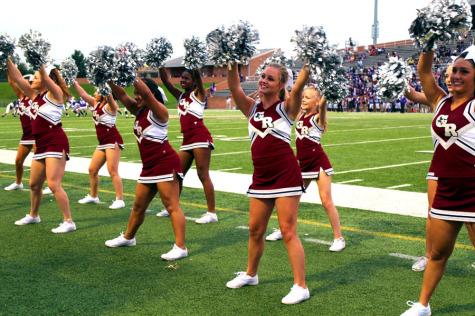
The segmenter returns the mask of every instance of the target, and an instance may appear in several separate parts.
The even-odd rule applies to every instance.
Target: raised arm
[[[62,90],[61,87],[56,84],[49,76],[49,74],[46,69],[45,65],[41,65],[39,70],[41,77],[42,81],[44,85],[48,91],[48,96],[55,101],[60,104],[64,102],[64,95]]]
[[[195,69],[193,71],[192,69],[193,76],[196,84],[195,95],[201,102],[204,102],[206,98],[206,91],[205,91],[203,83],[199,70]]]
[[[237,64],[233,64],[231,68],[227,70],[228,74],[227,79],[229,88],[231,92],[232,96],[236,103],[236,105],[243,114],[248,117],[253,106],[255,102],[251,97],[246,96],[241,86],[239,77],[238,68]]]
[[[409,88],[410,89],[405,91],[404,96],[411,101],[415,103],[423,104],[424,105],[431,106],[424,93],[416,91],[411,85]]]
[[[113,96],[113,94],[111,94],[107,96],[106,101],[107,99],[107,104],[111,112],[116,113],[119,109],[119,107]]]
[[[434,55],[434,51],[430,51],[421,53],[417,67],[419,78],[421,82],[423,91],[433,111],[439,101],[446,95],[444,91],[437,83],[433,75],[432,70],[432,66]]]
[[[111,88],[112,92],[117,98],[131,113],[135,115],[137,111],[137,104],[136,100],[127,95],[125,91],[122,87],[118,86],[111,81],[109,81],[108,84]]]
[[[87,102],[89,106],[94,107],[95,105],[95,98],[88,94],[81,86],[77,81],[74,81],[73,85],[77,92],[80,97]]]
[[[159,69],[159,72],[161,80],[169,92],[178,100],[180,97],[182,93],[182,91],[181,91],[177,88],[170,82],[169,75],[166,69],[162,67],[162,68]]]
[[[325,96],[322,95],[320,99],[318,104],[319,110],[319,120],[318,125],[324,128],[326,128],[327,105],[327,101],[325,97]]]
[[[289,97],[286,101],[286,110],[288,115],[291,120],[295,120],[295,119],[300,111],[302,96],[303,89],[309,78],[309,69],[307,65],[304,65],[299,74],[293,86]]]
[[[144,101],[145,106],[147,106],[153,113],[158,120],[163,123],[167,123],[169,116],[168,109],[160,102],[154,97],[152,93],[148,87],[141,79],[137,78],[134,82],[134,86],[137,92],[141,96]]]
[[[11,87],[14,92],[19,99],[23,98],[25,96],[23,92],[18,86],[15,82],[13,82],[7,72],[7,80]]]
[[[17,67],[9,57],[7,60],[7,69],[9,77],[10,80],[18,86],[18,88],[22,90],[24,95],[31,99],[32,99],[36,96],[36,92],[31,87],[29,83],[26,79],[23,78],[21,73],[18,69]]]

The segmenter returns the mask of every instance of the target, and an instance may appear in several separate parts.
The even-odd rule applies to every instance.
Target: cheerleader
[[[437,84],[431,72],[434,51],[425,52],[421,54],[418,65],[418,72],[426,98],[435,109],[434,118],[432,122],[432,134],[434,141],[434,155],[431,165],[435,174],[438,178],[436,191],[430,212],[431,222],[428,237],[431,243],[430,256],[425,270],[418,302],[410,302],[411,307],[401,315],[431,315],[429,301],[443,275],[448,260],[453,250],[459,231],[465,221],[472,229],[475,222],[475,156],[475,56],[475,46],[471,46],[466,50],[454,61],[450,78],[452,92],[448,96]]]
[[[201,224],[213,223],[218,221],[215,209],[215,198],[214,187],[209,174],[209,169],[211,156],[211,152],[214,148],[213,140],[209,131],[204,124],[203,119],[204,114],[206,93],[203,85],[201,76],[198,70],[186,70],[181,74],[180,84],[184,92],[177,88],[170,82],[168,74],[164,68],[160,68],[160,77],[168,91],[179,101],[177,106],[180,119],[181,132],[183,133],[183,141],[179,153],[182,168],[185,176],[194,160],[198,177],[202,183],[207,203],[208,211],[194,222]],[[163,210],[156,215],[160,217],[168,216],[167,210]]]
[[[107,169],[110,175],[116,194],[116,198],[109,207],[111,209],[117,209],[124,208],[125,204],[123,200],[123,185],[118,171],[121,152],[124,147],[122,138],[116,127],[116,121],[118,106],[112,95],[106,97],[102,96],[96,91],[94,97],[90,95],[81,87],[77,81],[74,81],[74,86],[80,97],[91,107],[93,120],[95,124],[97,138],[99,143],[94,152],[89,166],[90,192],[83,198],[77,202],[83,204],[92,203],[96,204],[100,202],[98,195],[99,175],[99,169],[107,162]]]
[[[157,84],[150,79],[138,79],[134,82],[135,92],[135,99],[128,96],[124,89],[112,83],[109,83],[115,96],[122,102],[135,117],[134,132],[137,140],[143,167],[136,188],[134,204],[131,211],[127,228],[125,232],[116,238],[106,241],[105,246],[110,247],[135,246],[136,242],[135,235],[144,220],[146,209],[158,191],[162,202],[170,215],[175,238],[175,243],[172,249],[160,257],[165,260],[175,260],[186,257],[188,253],[185,243],[185,218],[179,203],[179,192],[180,182],[183,176],[179,158],[175,151],[168,142],[168,109],[163,105],[161,95],[157,88]]]
[[[340,252],[347,246],[341,232],[339,214],[333,202],[331,194],[331,177],[334,173],[333,169],[329,160],[320,143],[321,137],[327,126],[327,111],[325,98],[321,96],[319,91],[313,87],[307,87],[303,92],[301,108],[302,110],[297,120],[296,129],[296,139],[297,157],[306,189],[314,178],[317,183],[320,199],[330,221],[332,227],[334,239],[329,249],[331,252]],[[280,230],[276,230],[265,238],[267,241],[273,241],[282,239],[282,234]]]
[[[29,214],[14,223],[18,225],[23,225],[40,223],[39,209],[42,193],[42,185],[46,180],[63,215],[63,222],[56,228],[52,229],[52,233],[68,233],[76,230],[76,226],[72,219],[68,197],[61,184],[65,169],[66,162],[69,158],[69,145],[67,137],[62,128],[61,119],[64,107],[63,102],[70,95],[65,83],[58,70],[54,68],[50,69],[42,65],[39,71],[35,72],[31,85],[22,76],[15,64],[8,58],[7,63],[8,72],[12,81],[22,90],[25,95],[32,100],[30,114],[32,121],[32,130],[35,140],[36,147],[31,165],[30,176],[31,208]]]
[[[253,180],[248,190],[248,194],[250,198],[249,211],[249,233],[247,271],[243,272],[238,272],[236,277],[225,284],[229,288],[238,288],[248,285],[257,285],[259,281],[257,272],[260,259],[264,249],[264,236],[272,210],[276,208],[280,227],[294,277],[294,284],[289,292],[281,301],[285,304],[296,304],[309,299],[310,293],[306,285],[305,276],[305,259],[304,250],[297,233],[297,216],[300,197],[304,190],[303,182],[298,164],[290,145],[291,127],[299,112],[303,88],[309,76],[308,66],[304,66],[300,73],[288,98],[285,100],[285,87],[288,77],[286,68],[277,64],[272,64],[266,67],[262,73],[259,82],[259,100],[255,100],[245,95],[239,80],[238,66],[234,64],[228,72],[228,84],[238,108],[249,120],[249,133],[251,140],[251,153],[254,167]]]
[[[15,160],[16,181],[3,189],[7,191],[16,190],[22,190],[23,186],[22,179],[24,170],[23,165],[26,158],[33,148],[35,143],[33,134],[32,133],[31,121],[29,113],[31,101],[23,92],[16,83],[11,80],[7,73],[8,82],[19,99],[19,103],[18,112],[23,133],[19,143]],[[29,85],[31,85],[33,79],[33,75],[25,75],[23,78],[27,80]]]
[[[427,181],[428,209],[428,214],[426,222],[426,248],[425,255],[418,258],[412,266],[412,270],[416,272],[424,271],[430,256],[431,248],[431,241],[428,237],[429,235],[431,219],[429,213],[435,196],[437,185],[437,176],[434,172],[432,164],[430,165],[426,179]],[[409,90],[404,94],[407,98],[415,103],[423,104],[430,107],[432,112],[434,111],[434,107],[429,103],[424,93],[416,91],[413,87],[409,87]],[[451,94],[452,90],[450,79],[452,72],[452,65],[449,64],[444,75],[444,81],[447,87],[448,93]],[[467,229],[469,237],[475,247],[475,232],[472,227],[472,225],[466,223],[465,225]]]

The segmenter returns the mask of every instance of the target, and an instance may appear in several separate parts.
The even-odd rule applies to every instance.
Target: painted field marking
[[[250,228],[247,226],[241,225],[243,226],[237,226],[236,229],[248,230]]]
[[[391,187],[386,187],[386,189],[393,189],[407,187],[412,186],[412,184],[399,184],[401,185],[389,186]]]
[[[329,144],[325,144],[324,147],[334,147],[338,146],[355,145],[364,144],[375,143],[379,143],[397,141],[410,140],[427,138],[431,138],[431,136],[418,136],[416,137],[396,138],[389,139],[375,140],[366,141],[352,142],[345,143]]]
[[[305,238],[302,240],[309,242],[318,244],[322,244],[330,246],[332,245],[332,242],[327,241],[318,239],[310,238]]]
[[[341,226],[342,231],[346,231],[366,235],[378,237],[423,243],[425,244],[426,239],[421,237],[416,237],[398,234],[374,231],[348,226]],[[298,219],[298,223],[307,225],[332,229],[330,224],[312,220]],[[239,210],[223,207],[216,207],[215,210],[220,211],[247,216],[247,213]],[[180,201],[180,204],[195,208],[207,209],[207,205],[193,202]],[[473,245],[456,243],[454,248],[473,251]],[[62,182],[62,186],[85,191],[84,187]],[[115,196],[115,191],[100,189],[97,192],[110,194]],[[0,174],[0,178],[16,179],[14,176],[4,175]],[[135,194],[124,192],[124,196],[134,198]],[[277,215],[271,215],[270,218],[277,221],[278,219]]]
[[[351,183],[360,182],[364,180],[362,179],[351,179],[353,180],[349,180],[338,182],[334,182],[338,184],[344,184]]]
[[[241,167],[235,167],[237,168],[232,168],[222,169],[216,170],[221,172],[225,171],[229,171],[240,170],[243,168]]]
[[[12,173],[17,171],[15,170],[6,170],[4,171],[0,171],[0,173]]]
[[[396,129],[403,128],[427,128],[427,125],[423,124],[425,125],[416,125],[396,126],[379,127],[373,128],[363,128],[353,129],[335,130],[331,130],[325,133],[332,133],[348,132],[357,131],[376,130]]]
[[[185,216],[185,219],[189,221],[196,221],[198,218],[191,217]]]
[[[236,152],[228,152],[220,153],[212,154],[213,158],[215,156],[219,156],[232,155],[237,154],[250,153],[250,151],[238,151]]]
[[[432,150],[419,150],[421,151],[416,151],[416,153],[425,153],[432,154],[435,152]]]
[[[409,260],[414,261],[418,260],[419,257],[405,254],[399,253],[389,253],[389,257],[390,256],[398,258],[405,259]]]
[[[350,173],[367,171],[374,170],[384,169],[401,167],[410,165],[414,165],[430,163],[432,161],[428,160],[423,160],[425,161],[412,162],[400,164],[390,165],[375,167],[358,169],[342,171],[335,172],[335,174],[345,174]]]

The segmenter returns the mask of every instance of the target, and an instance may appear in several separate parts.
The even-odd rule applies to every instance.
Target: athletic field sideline
[[[136,181],[124,180],[127,209],[115,211],[106,208],[114,195],[109,177],[101,178],[100,197],[104,203],[97,205],[80,205],[75,202],[88,191],[88,175],[68,172],[64,179],[64,186],[69,196],[78,230],[71,234],[58,236],[49,232],[62,218],[52,197],[44,196],[41,208],[42,224],[18,228],[12,223],[28,211],[29,197],[28,191],[10,192],[0,191],[1,263],[0,315],[48,314],[115,315],[215,315],[270,315],[399,315],[406,307],[404,301],[417,299],[422,274],[410,271],[411,261],[405,258],[423,254],[425,220],[421,218],[381,213],[346,207],[339,207],[343,230],[349,246],[341,253],[329,253],[326,243],[333,239],[326,215],[320,205],[302,203],[299,214],[299,233],[305,246],[308,283],[312,299],[296,306],[284,306],[279,302],[293,283],[282,242],[267,243],[259,273],[260,279],[259,289],[253,287],[231,290],[225,289],[225,283],[246,266],[248,198],[240,194],[216,192],[219,223],[203,226],[187,222],[187,241],[191,256],[175,263],[160,261],[160,254],[169,250],[173,240],[169,221],[154,216],[161,204],[155,200],[147,217],[137,236],[137,248],[107,249],[103,241],[114,237],[125,228]],[[394,190],[424,194],[425,176],[430,159],[429,115],[415,114],[387,114],[331,113],[329,130],[322,141],[336,171],[334,181],[365,187],[385,188],[405,185]],[[431,302],[438,315],[475,315],[475,306],[472,290],[475,286],[474,270],[471,265],[475,257],[466,233],[463,228],[454,253],[448,265],[447,272]],[[216,148],[212,158],[212,170],[250,175],[251,167],[246,122],[238,112],[207,111],[205,120],[215,139]],[[89,158],[96,145],[94,128],[90,118],[64,118],[64,126],[69,137],[72,156]],[[186,216],[196,218],[206,210],[202,189],[185,188],[181,200]],[[20,133],[19,120],[8,117],[0,120],[0,136],[3,149],[16,149]],[[132,133],[132,119],[120,118],[117,124],[127,144],[122,161],[139,162],[138,152]],[[14,181],[13,165],[0,164],[0,186],[4,187]],[[170,126],[170,140],[176,149],[180,144],[178,122],[173,117]],[[278,224],[275,215],[269,224],[269,232]],[[26,184],[29,175],[27,170],[24,180]],[[26,295],[36,293],[27,300]]]

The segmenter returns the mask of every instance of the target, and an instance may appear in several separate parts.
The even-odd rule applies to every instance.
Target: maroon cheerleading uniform
[[[292,122],[288,117],[285,109],[284,102],[277,102],[265,110],[261,102],[254,105],[249,117],[249,122],[248,126],[251,143],[251,151],[254,168],[253,179],[247,193],[249,197],[264,198],[275,198],[279,197],[301,195],[303,192],[303,182],[298,164],[290,145],[291,140],[290,138]]]
[[[196,148],[209,148],[214,149],[213,139],[209,131],[203,122],[205,103],[197,99],[193,91],[189,93],[184,93],[180,96],[177,108],[180,121],[181,131],[183,135],[183,141],[179,151],[189,151]]]
[[[299,163],[303,179],[319,179],[320,170],[322,170],[329,176],[335,174],[329,160],[320,143],[321,136],[325,130],[316,123],[317,115],[316,113],[309,116],[301,115],[296,125],[296,137],[297,159]]]
[[[453,99],[450,95],[443,98],[437,106],[432,124],[432,134],[434,141],[434,154],[432,163],[433,171],[438,178],[438,186],[430,214],[434,218],[454,221],[475,222],[475,101],[469,100],[454,110],[450,110]]]
[[[134,128],[134,133],[137,140],[143,167],[138,182],[141,183],[155,183],[167,181],[173,181],[175,172],[181,178],[183,178],[182,170],[179,157],[169,143],[167,135],[168,131],[168,123],[160,123],[151,110],[145,107],[137,110]]]
[[[114,115],[106,109],[106,104],[102,104],[98,102],[93,109],[93,120],[95,124],[96,129],[96,133],[99,144],[96,148],[97,150],[114,149],[116,145],[121,149],[125,148],[124,147],[123,140],[120,134],[115,125],[116,121],[116,115]]]
[[[69,160],[69,144],[68,139],[62,128],[61,120],[62,112],[65,107],[61,104],[57,104],[47,98],[47,92],[37,95],[33,101],[30,108],[30,113],[32,128],[32,132],[35,138],[36,148],[33,158],[35,160],[41,160],[47,158],[62,158],[65,153],[66,157],[66,160]]]
[[[18,114],[19,114],[21,124],[23,133],[19,144],[26,145],[35,145],[35,140],[34,136],[32,132],[32,125],[30,115],[31,100],[25,96],[19,100]]]

